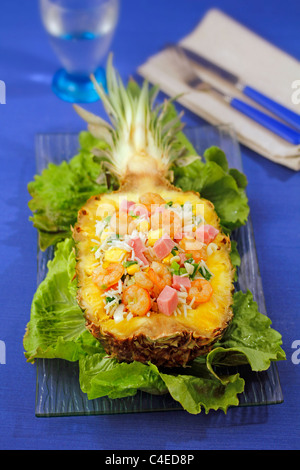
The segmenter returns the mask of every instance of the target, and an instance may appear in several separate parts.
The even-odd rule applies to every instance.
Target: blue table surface
[[[24,360],[22,340],[36,286],[36,232],[29,221],[27,184],[35,173],[34,135],[39,132],[75,132],[83,129],[83,124],[70,105],[54,96],[50,87],[52,75],[59,65],[41,25],[37,2],[32,0],[2,0],[0,12],[0,79],[6,83],[6,104],[0,106],[0,211],[1,215],[0,248],[1,297],[0,324],[0,338],[6,345],[6,364],[0,364],[0,449],[102,449],[106,450],[137,449],[179,450],[210,449],[300,449],[300,406],[298,398],[300,382],[300,366],[292,361],[293,343],[300,339],[299,305],[300,301],[299,276],[300,231],[299,196],[300,174],[271,162],[245,147],[241,147],[244,169],[248,179],[248,193],[267,310],[275,328],[281,332],[287,360],[277,364],[285,402],[279,405],[229,409],[227,416],[217,412],[193,416],[181,411],[83,417],[35,418],[36,367],[28,364]],[[217,7],[296,58],[300,58],[299,24],[300,4],[297,0],[251,0],[225,0],[212,2],[208,0],[125,0],[122,4],[119,24],[112,46],[115,64],[124,80],[135,73],[137,67],[167,42],[178,40],[190,32],[210,7]],[[203,120],[186,111],[185,119],[188,124],[203,124]],[[99,102],[90,105],[89,109],[104,115]]]

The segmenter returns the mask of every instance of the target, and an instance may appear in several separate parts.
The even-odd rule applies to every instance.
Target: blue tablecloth
[[[1,303],[0,318],[0,339],[6,346],[6,364],[0,364],[0,449],[163,449],[167,450],[218,449],[300,449],[300,407],[298,397],[300,381],[300,365],[292,362],[293,343],[300,339],[300,294],[299,283],[300,223],[299,196],[300,174],[273,163],[242,146],[243,166],[249,182],[248,192],[267,310],[275,328],[282,333],[287,360],[278,364],[284,401],[281,405],[229,409],[227,416],[217,412],[195,416],[182,412],[160,412],[136,414],[61,418],[35,418],[36,367],[26,363],[23,353],[22,339],[36,285],[36,232],[29,221],[27,184],[35,173],[35,159],[34,138],[37,132],[74,132],[82,129],[82,122],[75,114],[71,106],[54,96],[50,87],[51,78],[59,64],[49,45],[40,21],[37,0],[2,0],[0,10],[0,79],[6,83],[6,105],[0,105],[0,207],[1,221],[0,242]],[[168,41],[176,41],[188,33],[210,7],[216,6],[295,57],[300,58],[299,24],[300,3],[295,0],[254,0],[250,2],[234,0],[217,0],[213,3],[208,0],[123,0],[120,19],[113,45],[116,65],[124,79],[135,73],[136,68]],[[187,112],[185,118],[188,123],[203,124],[200,119]],[[102,113],[101,102],[89,107]]]

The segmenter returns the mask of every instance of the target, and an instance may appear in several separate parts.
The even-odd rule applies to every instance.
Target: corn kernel
[[[170,261],[174,256],[171,252],[168,256],[163,259],[163,263],[168,264],[170,264]]]
[[[132,275],[141,270],[140,269],[140,268],[138,264],[134,264],[132,265],[127,267],[127,273],[130,275]]]
[[[163,235],[163,231],[162,229],[158,229],[156,230],[150,230],[148,233],[148,244],[151,246],[153,246],[157,240],[159,240]]]
[[[119,248],[113,248],[105,252],[105,261],[111,262],[111,263],[115,262],[120,262],[124,260],[125,256],[128,252],[126,250]]]
[[[144,232],[149,230],[150,226],[149,222],[146,220],[140,220],[142,221],[138,224],[137,229],[139,231]]]
[[[105,269],[109,267],[108,266],[111,264],[107,261],[105,261],[102,263],[102,267]]]

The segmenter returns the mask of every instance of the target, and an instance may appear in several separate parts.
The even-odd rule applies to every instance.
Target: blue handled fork
[[[223,101],[227,102],[230,106],[256,122],[280,137],[294,145],[300,145],[300,133],[296,130],[267,114],[252,106],[240,99],[229,95],[218,89],[202,79],[196,72],[189,58],[181,47],[174,46],[171,50],[174,54],[176,54],[178,69],[177,71],[181,78],[191,89],[201,91],[214,91]],[[272,101],[250,87],[248,87],[242,91],[250,98],[256,95],[256,102],[260,97],[261,103],[267,100]],[[278,112],[278,103],[273,102]],[[282,107],[286,113],[286,108]],[[269,101],[267,105],[271,106]]]

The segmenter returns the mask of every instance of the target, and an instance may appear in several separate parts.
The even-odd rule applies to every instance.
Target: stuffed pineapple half
[[[211,202],[192,192],[184,192],[172,186],[168,178],[171,165],[179,155],[176,137],[180,123],[180,116],[166,125],[162,125],[166,104],[156,109],[152,107],[148,85],[144,84],[138,96],[126,90],[109,60],[107,68],[107,94],[95,83],[96,88],[111,119],[112,125],[76,106],[76,110],[89,124],[89,129],[93,134],[106,140],[108,146],[105,152],[95,149],[95,153],[102,157],[109,171],[119,179],[120,187],[117,192],[91,197],[78,213],[78,220],[73,230],[77,256],[78,302],[84,312],[88,329],[103,345],[107,353],[124,361],[150,361],[156,365],[166,367],[183,366],[196,357],[207,353],[224,332],[232,317],[233,270],[230,259],[230,239],[221,232],[218,217]]]

